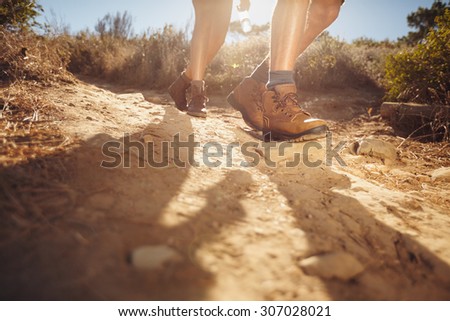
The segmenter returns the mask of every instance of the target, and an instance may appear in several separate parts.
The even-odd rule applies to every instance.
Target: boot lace
[[[286,116],[291,117],[296,114],[300,112],[306,114],[304,115],[310,116],[310,114],[305,111],[301,108],[299,103],[298,101],[298,97],[296,93],[288,93],[282,97],[278,94],[276,94],[274,98],[274,102],[276,103],[275,108],[276,111],[279,111],[285,114]]]

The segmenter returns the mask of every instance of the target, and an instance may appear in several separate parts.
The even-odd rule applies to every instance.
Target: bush
[[[124,39],[131,37],[133,33],[132,28],[132,24],[133,20],[129,13],[126,11],[123,13],[118,12],[114,15],[110,14],[105,15],[102,19],[98,20],[98,21],[95,27],[96,32],[100,35],[101,38],[107,36],[115,38]]]
[[[12,32],[0,26],[0,42],[2,45],[0,48],[0,80],[12,82],[23,80],[32,80],[44,83],[49,83],[62,80],[71,82],[72,78],[66,69],[69,59],[69,53],[63,42],[56,38],[52,38],[42,37],[28,31],[24,31]]]
[[[182,31],[176,30],[171,26],[166,26],[161,30],[154,32],[147,36],[145,35],[140,38],[133,41],[135,49],[132,55],[127,58],[121,68],[116,70],[117,74],[123,74],[125,79],[134,84],[139,85],[143,85],[158,89],[167,88],[185,67],[189,45],[185,35]]]
[[[85,31],[69,39],[71,55],[69,68],[71,72],[102,78],[107,81],[157,89],[167,88],[185,67],[189,57],[189,36],[186,32],[167,26],[162,29],[134,38],[117,37],[107,33],[100,34]],[[379,42],[368,39],[361,39],[352,45],[334,38],[325,33],[308,49],[298,61],[296,67],[296,80],[300,87],[308,89],[363,87],[379,90],[384,76],[385,59],[388,54],[398,51],[397,45],[387,41]],[[269,51],[269,41],[267,32],[259,32],[232,43],[226,43],[206,70],[205,78],[209,92],[228,93],[265,58]]]
[[[172,26],[166,26],[161,30],[153,32],[149,35],[145,34],[138,38],[127,39],[106,34],[101,37],[88,31],[81,32],[69,41],[71,54],[69,68],[71,72],[98,77],[120,84],[143,85],[156,89],[166,87],[175,79],[184,67],[186,54],[188,47],[188,42],[183,32],[175,30]]]
[[[436,29],[437,25],[436,22],[436,18],[445,14],[445,10],[450,9],[450,4],[439,0],[435,0],[430,8],[419,7],[415,12],[410,13],[407,17],[408,26],[416,30],[413,32],[409,32],[407,36],[400,38],[399,41],[410,45],[415,45],[419,43],[425,39],[430,29]]]
[[[35,0],[2,0],[0,3],[0,25],[9,30],[28,30],[30,27],[40,25],[36,22],[35,18],[43,11],[42,6],[38,5]]]
[[[267,36],[255,34],[238,42],[234,42],[229,44],[225,44],[216,57],[208,67],[206,71],[206,75],[205,79],[210,90],[223,93],[229,93],[244,77],[249,75],[253,71],[255,67],[265,59],[269,51]]]
[[[70,62],[68,66],[69,71],[79,74],[104,78],[107,79],[116,68],[122,64],[126,56],[132,49],[128,44],[127,39],[119,39],[109,36],[100,37],[88,31],[79,32],[75,37],[68,37],[68,43],[70,54]]]
[[[385,58],[391,50],[396,50],[394,45],[389,46],[384,42],[378,42],[368,39],[361,39],[353,44],[349,44],[332,37],[328,33],[324,33],[307,49],[297,62],[296,67],[296,72],[297,82],[301,88],[319,89],[328,88],[342,88],[351,87],[355,88],[368,87],[379,89],[381,86],[381,79],[385,76],[383,71]]]
[[[424,41],[411,50],[404,51],[398,54],[388,57],[386,65],[386,85],[388,89],[387,98],[393,100],[426,103],[450,104],[450,10],[447,9],[444,15],[436,18],[437,25],[437,29],[431,29]]]

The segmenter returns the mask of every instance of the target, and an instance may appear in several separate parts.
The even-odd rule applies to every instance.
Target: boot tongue
[[[282,84],[284,85],[279,85],[275,86],[274,90],[280,97],[284,97],[286,95],[290,93],[295,93],[297,92],[295,84]]]

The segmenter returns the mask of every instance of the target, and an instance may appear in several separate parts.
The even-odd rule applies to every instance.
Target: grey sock
[[[267,83],[269,78],[269,62],[267,57],[253,72],[251,75],[251,79],[252,78],[259,82],[263,83]]]
[[[278,71],[270,71],[269,74],[269,80],[267,84],[267,88],[272,90],[275,86],[285,84],[293,84],[295,83],[294,78],[294,71],[288,70],[280,70]]]

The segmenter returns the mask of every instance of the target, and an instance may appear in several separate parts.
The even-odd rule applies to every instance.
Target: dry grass
[[[33,86],[28,82],[16,82],[5,88],[0,89],[0,126],[1,130],[0,137],[0,153],[1,165],[5,167],[35,159],[45,157],[63,149],[70,141],[70,139],[61,134],[56,123],[55,112],[55,108],[53,104],[42,96],[33,92]]]
[[[56,121],[57,109],[42,93],[42,88],[46,86],[58,86],[62,82],[76,83],[75,77],[66,69],[70,54],[61,38],[41,37],[29,32],[11,32],[0,28],[0,68],[0,211],[3,224],[1,239],[14,239],[17,235],[2,235],[6,233],[17,233],[17,229],[7,227],[18,227],[24,233],[36,226],[37,222],[48,221],[47,215],[49,202],[45,198],[61,187],[62,178],[66,176],[63,161],[67,148],[73,141],[61,133]]]
[[[183,69],[186,63],[186,54],[188,50],[188,42],[184,33],[168,26],[163,29],[134,39],[115,38],[111,36],[102,37],[89,32],[83,32],[74,37],[67,38],[71,55],[68,67],[71,72],[102,79],[117,84],[139,85],[154,89],[167,88]]]
[[[385,62],[388,55],[399,50],[399,48],[389,43],[369,41],[356,41],[351,44],[341,41],[324,33],[311,46],[300,58],[297,63],[296,70],[298,84],[302,88],[320,89],[333,88],[351,88],[379,89],[383,89],[384,69]]]
[[[43,86],[57,86],[62,82],[75,83],[75,78],[67,71],[68,53],[60,39],[41,37],[29,32],[11,32],[0,28],[0,42],[4,44],[0,51],[0,63],[2,67],[0,77],[0,158],[2,166],[8,166],[51,155],[67,143],[66,138],[61,135],[55,123],[55,105],[41,94],[39,89]]]
[[[29,81],[17,81],[12,84],[0,89],[0,212],[4,228],[0,232],[0,240],[13,240],[24,235],[44,222],[48,223],[54,213],[50,208],[57,203],[66,202],[70,195],[64,183],[68,174],[64,160],[69,149],[75,142],[61,132],[55,119],[55,109],[52,103],[44,98],[42,94],[42,88],[37,88]],[[2,235],[6,233],[13,233],[10,235]],[[21,234],[17,235],[18,230]]]
[[[168,25],[163,29],[144,36],[127,39],[108,36],[101,37],[93,33],[83,32],[68,39],[71,54],[69,70],[75,73],[102,78],[106,81],[156,89],[166,89],[184,68],[189,58],[189,35]],[[386,56],[399,49],[391,44],[372,42],[361,42],[349,44],[324,34],[307,51],[299,60],[296,69],[298,83],[300,87],[314,89],[355,87],[357,88],[370,86],[381,88],[384,75],[384,64]],[[268,35],[252,35],[238,42],[226,43],[207,69],[205,79],[211,92],[227,93],[255,68],[266,56],[269,50]]]
[[[6,81],[10,82],[27,80],[34,81],[44,84],[49,84],[60,81],[73,82],[73,77],[66,69],[69,59],[69,53],[62,42],[57,38],[42,37],[30,32],[11,32],[0,27],[0,43],[2,43],[0,50],[0,65],[1,69],[0,76],[0,81]]]

